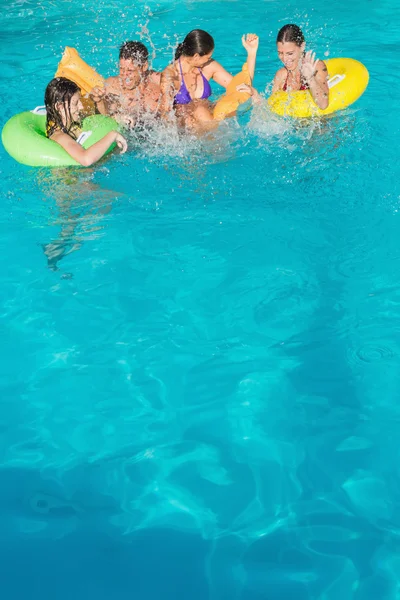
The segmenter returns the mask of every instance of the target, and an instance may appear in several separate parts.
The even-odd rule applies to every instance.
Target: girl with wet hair
[[[273,83],[273,92],[280,91],[290,91],[309,90],[316,105],[321,109],[326,109],[329,104],[329,98],[328,75],[327,68],[324,62],[317,59],[315,53],[310,50],[305,52],[306,43],[302,30],[296,24],[287,24],[279,30],[276,41],[277,45],[278,56],[284,65],[276,74]]]
[[[48,85],[45,92],[45,103],[47,116],[46,123],[46,136],[62,146],[71,157],[83,166],[89,166],[95,163],[102,157],[112,144],[116,143],[123,154],[127,149],[127,143],[124,137],[116,130],[108,133],[101,139],[86,150],[77,141],[80,132],[81,124],[81,113],[83,109],[79,87],[71,81],[61,76],[52,80]]]
[[[216,126],[212,113],[212,106],[209,100],[212,93],[210,83],[211,78],[225,89],[232,80],[232,75],[225,70],[219,63],[212,58],[215,45],[212,36],[204,30],[196,29],[189,33],[176,49],[174,60],[163,72],[161,78],[161,114],[168,118],[173,108],[180,123],[195,130],[208,129]],[[247,52],[247,63],[250,76],[253,80],[258,46],[258,37],[252,33],[242,37],[242,43]]]

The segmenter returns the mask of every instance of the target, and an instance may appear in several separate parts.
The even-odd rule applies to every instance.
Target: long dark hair
[[[60,130],[76,139],[76,137],[70,128],[77,124],[73,122],[70,111],[70,104],[72,96],[78,92],[80,92],[80,88],[73,82],[66,78],[62,77],[58,77],[51,80],[46,89],[44,101],[45,103],[47,116],[46,121],[46,134],[49,138],[56,130]],[[66,109],[70,124],[67,128],[63,122],[62,117],[56,105],[60,103],[67,107]]]
[[[203,56],[213,51],[215,46],[213,37],[205,31],[200,29],[195,29],[188,33],[183,42],[178,45],[175,52],[175,60],[179,59],[182,56],[192,57],[196,54]]]
[[[294,24],[286,24],[280,29],[278,33],[276,42],[282,42],[280,43],[290,42],[295,43],[299,48],[305,41],[304,35],[300,27]]]

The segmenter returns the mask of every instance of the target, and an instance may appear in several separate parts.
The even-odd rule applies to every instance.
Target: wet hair
[[[192,57],[196,54],[203,56],[213,51],[215,46],[214,40],[210,34],[203,30],[195,29],[188,33],[183,42],[178,45],[175,52],[175,60],[179,59],[182,56]]]
[[[148,50],[144,44],[138,41],[128,41],[124,42],[120,48],[119,55],[119,59],[130,60],[140,65],[144,65],[148,60],[149,54]]]
[[[46,134],[49,138],[55,131],[60,130],[75,139],[77,138],[70,129],[77,123],[74,123],[71,116],[70,107],[71,98],[78,92],[80,92],[80,88],[73,82],[66,78],[62,77],[58,77],[51,80],[46,89],[44,101],[45,103],[47,116],[46,121]],[[66,108],[69,124],[68,128],[63,122],[62,116],[56,105],[60,103],[67,107]]]
[[[293,24],[286,24],[280,29],[278,33],[276,42],[282,42],[280,43],[290,42],[295,43],[299,48],[305,41],[304,35],[301,29],[297,25]]]

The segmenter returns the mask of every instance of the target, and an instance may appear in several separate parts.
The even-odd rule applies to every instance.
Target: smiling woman
[[[202,128],[213,128],[218,125],[213,116],[212,108],[208,100],[212,93],[209,81],[212,79],[221,86],[226,89],[231,82],[233,77],[221,64],[212,59],[214,48],[214,41],[211,35],[205,31],[198,29],[191,31],[177,47],[174,62],[165,69],[161,78],[161,89],[162,93],[161,110],[164,116],[169,116],[173,107],[182,125],[198,130]],[[258,44],[258,37],[252,33],[242,37],[242,42],[248,54],[247,65],[249,75],[253,80]]]
[[[317,59],[312,51],[305,52],[305,39],[302,30],[296,24],[287,24],[280,29],[277,36],[277,47],[278,55],[284,66],[275,75],[273,86],[273,92],[282,91],[292,91],[309,90],[316,105],[321,109],[326,109],[329,104],[328,72],[325,63]]]

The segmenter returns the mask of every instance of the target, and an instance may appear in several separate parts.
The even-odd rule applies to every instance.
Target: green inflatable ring
[[[57,143],[47,138],[45,133],[46,119],[45,115],[27,111],[17,114],[9,119],[2,130],[2,142],[7,152],[18,162],[28,166],[38,166],[59,167],[80,165]],[[101,115],[94,115],[84,119],[82,125],[82,132],[86,132],[86,138],[82,145],[85,149],[93,145],[111,131],[119,129],[117,122],[112,118]],[[105,154],[109,154],[116,144],[112,144]]]

